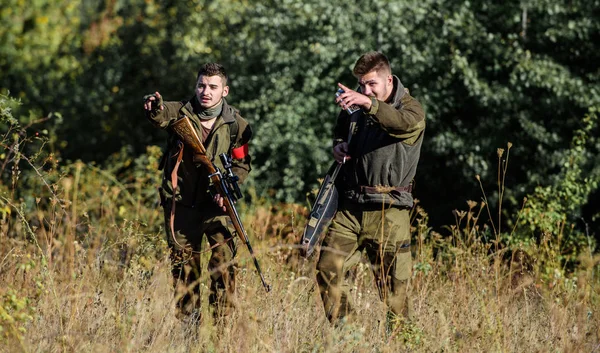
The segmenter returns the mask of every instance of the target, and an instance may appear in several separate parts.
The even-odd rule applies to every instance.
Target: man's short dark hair
[[[198,72],[197,77],[198,80],[200,76],[220,76],[223,80],[224,85],[226,85],[228,77],[224,68],[221,64],[215,63],[207,63],[202,66]]]
[[[388,58],[384,54],[375,51],[371,51],[364,54],[358,59],[353,69],[353,73],[355,77],[362,76],[373,71],[377,71],[379,72],[384,71],[391,74],[391,67]]]

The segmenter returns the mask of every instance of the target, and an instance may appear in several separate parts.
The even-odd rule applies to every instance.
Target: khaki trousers
[[[169,225],[169,221],[171,212],[169,207],[165,207],[165,225],[167,233],[167,240],[171,250],[172,272],[176,291],[175,296],[182,296],[178,302],[178,307],[183,314],[191,314],[194,310],[199,312],[201,300],[200,295],[201,255],[203,235],[206,235],[209,245],[222,244],[213,249],[207,266],[211,280],[210,287],[209,302],[213,307],[215,315],[227,315],[234,305],[235,282],[234,269],[232,260],[235,255],[235,246],[234,239],[224,242],[232,237],[234,232],[229,217],[217,211],[205,211],[180,205],[177,205],[174,222],[175,242]],[[182,246],[194,251],[182,250]],[[208,210],[214,209],[213,204]]]
[[[380,295],[394,314],[406,317],[410,315],[407,294],[407,286],[411,273],[410,231],[409,210],[397,208],[377,209],[371,206],[358,208],[354,207],[342,207],[335,216],[324,240],[317,266],[317,281],[327,317],[332,323],[351,313],[352,309],[349,293],[350,283],[348,277],[349,270],[360,262],[363,250],[365,252],[373,270]]]

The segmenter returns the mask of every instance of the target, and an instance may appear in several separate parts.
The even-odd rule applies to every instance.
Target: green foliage
[[[561,31],[554,26],[561,22],[555,13],[546,12],[546,4],[540,2],[517,4],[492,4],[486,1],[470,2],[445,2],[437,17],[445,18],[443,22],[432,20],[428,22],[445,29],[441,35],[434,37],[430,45],[435,48],[445,49],[446,53],[440,52],[436,67],[442,68],[438,77],[427,81],[435,85],[424,88],[425,97],[432,95],[428,100],[429,123],[428,128],[429,144],[425,144],[425,155],[419,171],[426,185],[437,185],[434,170],[442,166],[449,170],[446,179],[452,181],[454,191],[465,190],[468,196],[473,197],[472,174],[480,174],[483,180],[493,180],[494,167],[489,162],[496,146],[504,145],[507,140],[515,142],[517,148],[514,152],[508,194],[519,194],[547,181],[548,177],[554,175],[560,159],[567,152],[565,146],[580,117],[591,106],[598,104],[598,78],[589,59],[597,57],[597,53],[585,50],[594,36],[593,31],[563,44],[569,56],[569,60],[556,60],[560,55],[553,46],[547,44],[549,31]],[[448,207],[435,196],[425,195],[422,203],[427,206],[434,200],[434,208],[430,212],[440,213],[437,207]],[[570,12],[564,17],[583,17],[582,13]],[[529,20],[522,23],[522,17],[526,12]],[[431,164],[426,162],[426,157],[435,158]],[[569,4],[559,5],[554,6],[570,8]]]
[[[275,198],[289,201],[302,199],[305,192],[313,188],[331,162],[330,141],[337,110],[333,102],[337,81],[350,85],[354,84],[354,79],[350,79],[349,68],[360,52],[374,43],[366,39],[358,47],[349,44],[354,37],[373,38],[371,28],[363,24],[352,22],[353,16],[364,3],[348,4],[348,11],[341,12],[333,4],[316,1],[283,3],[278,0],[249,8],[242,23],[228,23],[231,32],[249,33],[251,36],[231,36],[222,51],[241,54],[222,57],[227,65],[235,69],[233,96],[243,98],[239,105],[252,121],[256,132],[253,144],[256,160],[253,177],[258,189],[267,190]],[[294,41],[286,40],[298,36]]]
[[[4,88],[13,86],[17,95],[21,97],[26,96],[30,101],[40,99],[43,105],[50,104],[52,96],[59,92],[49,90],[50,87],[59,88],[80,66],[76,53],[78,49],[77,45],[80,41],[79,29],[80,21],[78,9],[80,5],[80,1],[38,1],[28,2],[16,0],[4,0],[0,15],[0,66],[3,72],[3,84]]]
[[[568,153],[563,157],[561,163],[562,167],[554,183],[550,185],[539,185],[532,194],[527,197],[521,215],[519,224],[529,231],[519,231],[511,241],[524,241],[532,237],[536,237],[543,233],[566,240],[563,246],[562,253],[572,259],[576,258],[577,254],[590,247],[588,235],[578,229],[574,229],[574,225],[581,216],[581,207],[588,202],[590,194],[597,189],[600,178],[598,174],[589,174],[584,172],[587,163],[593,158],[588,149],[589,142],[593,131],[597,124],[597,111],[593,109],[582,119],[580,129],[575,131]]]
[[[18,105],[19,101],[7,95],[0,94],[0,122],[3,126],[2,125],[2,130],[4,133],[5,129],[4,125],[12,126],[18,124],[18,121],[14,117],[12,113],[14,107]]]
[[[248,183],[258,194],[288,201],[303,201],[332,161],[330,145],[331,132],[338,109],[332,101],[337,81],[349,85],[356,83],[350,72],[355,59],[366,50],[379,49],[389,56],[394,72],[425,106],[428,123],[415,193],[432,217],[433,227],[452,222],[451,211],[467,199],[475,199],[479,191],[471,176],[479,174],[487,187],[493,186],[494,167],[490,163],[497,147],[509,140],[515,144],[506,192],[509,210],[518,209],[521,198],[538,188],[557,184],[563,162],[569,155],[569,145],[584,113],[600,104],[598,35],[600,28],[597,11],[581,11],[599,4],[597,0],[556,1],[542,0],[502,3],[487,0],[463,1],[385,1],[330,2],[293,0],[279,1],[234,1],[226,0],[165,2],[135,0],[83,1],[60,2],[41,0],[30,3],[9,0],[0,12],[0,93],[13,92],[23,104],[18,115],[21,123],[50,118],[35,126],[49,150],[42,158],[109,162],[113,154],[126,148],[132,155],[143,155],[148,145],[162,144],[165,136],[143,120],[140,99],[145,94],[159,90],[168,101],[190,98],[198,65],[208,61],[221,61],[229,69],[231,92],[229,100],[253,125],[255,136],[252,146],[255,166]],[[599,143],[595,139],[585,146],[588,161],[580,166],[583,174],[596,174]],[[493,205],[500,197],[499,193],[488,196]],[[439,185],[452,185],[441,191]]]
[[[35,308],[32,308],[28,299],[19,296],[19,293],[11,289],[8,289],[1,294],[0,299],[0,342],[5,341],[10,341],[15,339],[21,341],[26,333],[27,332],[26,327],[27,323],[33,320],[32,316]]]
[[[27,332],[28,325],[34,320],[35,308],[34,303],[37,298],[43,289],[42,281],[36,280],[32,287],[21,291],[12,285],[0,289],[0,343],[11,345],[16,342],[23,348],[23,341]],[[37,266],[36,262],[32,256],[28,254],[21,259],[22,261],[15,270],[19,274],[25,277],[30,272]]]

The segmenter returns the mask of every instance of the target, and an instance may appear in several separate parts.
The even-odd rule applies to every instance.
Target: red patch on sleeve
[[[249,151],[249,147],[247,143],[237,148],[232,149],[232,158],[235,159],[242,159],[247,156]]]

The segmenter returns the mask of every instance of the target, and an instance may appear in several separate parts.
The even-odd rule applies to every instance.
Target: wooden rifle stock
[[[234,196],[227,185],[221,172],[212,162],[196,131],[188,117],[183,117],[173,123],[171,127],[185,145],[189,147],[193,150],[194,156],[200,163],[206,167],[209,173],[209,178],[216,191],[223,199],[224,206],[228,215],[231,220],[236,233],[246,245],[252,257],[256,269],[261,279],[262,284],[266,291],[270,292],[270,287],[265,280],[260,267],[238,213],[234,205]]]

